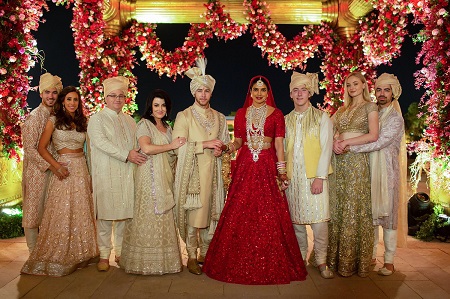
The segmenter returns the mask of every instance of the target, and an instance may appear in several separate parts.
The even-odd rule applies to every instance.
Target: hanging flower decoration
[[[138,24],[134,22],[116,37],[105,37],[103,31],[105,24],[102,13],[103,0],[52,0],[55,4],[73,8],[74,15],[72,25],[74,33],[76,55],[80,64],[80,83],[83,99],[90,113],[102,108],[103,89],[100,82],[109,77],[119,75],[127,76],[131,81],[125,112],[132,113],[137,109],[135,100],[137,79],[132,72],[135,62],[135,47],[139,48],[148,67],[160,74],[175,78],[189,69],[197,57],[204,56],[207,40],[213,37],[226,40],[239,37],[247,30],[247,26],[236,23],[225,10],[220,1],[209,0],[202,15],[206,23],[192,25],[182,46],[169,53],[163,49],[155,31],[156,24]],[[324,108],[333,113],[342,103],[343,81],[349,72],[356,70],[363,71],[371,85],[375,74],[374,67],[389,62],[400,54],[400,50],[406,31],[407,6],[401,0],[371,0],[376,10],[362,20],[354,36],[347,40],[341,40],[327,24],[305,26],[302,32],[289,41],[280,33],[270,17],[270,10],[265,1],[244,0],[250,30],[256,43],[270,63],[285,70],[298,69],[304,70],[308,59],[315,56],[322,57],[321,69],[324,75],[321,85],[326,91]],[[34,65],[33,55],[38,52],[29,30],[37,30],[39,19],[42,15],[42,8],[46,8],[45,1],[16,0],[4,5],[0,4],[2,59],[0,70],[1,100],[0,112],[1,116],[0,133],[4,152],[13,157],[20,144],[20,129],[19,124],[26,114],[26,98],[29,88],[26,70]],[[412,0],[407,7],[413,13],[416,23],[424,24],[425,28],[416,38],[424,43],[417,60],[427,66],[416,74],[416,85],[424,87],[428,90],[422,101],[429,111],[427,134],[435,145],[437,155],[449,154],[449,81],[450,58],[448,0]]]
[[[375,66],[388,63],[394,58],[400,56],[402,43],[403,45],[404,37],[408,33],[406,27],[408,20],[407,18],[408,10],[407,2],[402,0],[378,0],[380,1],[370,0],[373,4],[374,9],[370,14],[359,21],[360,27],[360,37],[363,44],[363,51],[368,60]]]
[[[429,113],[426,120],[427,126],[425,134],[433,145],[433,157],[446,157],[447,162],[450,166],[450,52],[450,21],[449,0],[423,0],[419,1],[415,0],[410,2],[409,6],[415,17],[414,21],[424,25],[422,31],[415,37],[415,41],[424,43],[416,59],[417,64],[421,63],[425,66],[415,74],[417,88],[422,87],[427,90],[420,101],[427,109]]]
[[[22,146],[20,126],[28,113],[26,108],[27,104],[26,100],[30,86],[30,78],[27,73],[31,67],[34,67],[36,61],[34,60],[38,53],[36,46],[36,41],[30,31],[37,31],[39,24],[39,20],[42,15],[42,9],[47,7],[45,0],[40,1],[34,0],[11,0],[9,1],[0,1],[0,47],[1,51],[0,60],[0,136],[1,144],[0,148],[4,156],[19,160],[18,149]]]
[[[322,88],[326,90],[326,94],[324,100],[324,104],[321,108],[332,114],[343,104],[344,84],[345,79],[352,71],[359,71],[364,74],[370,89],[373,85],[374,80],[376,76],[375,68],[373,66],[362,54],[362,44],[358,34],[354,34],[349,40],[341,39],[336,36],[331,51],[327,51],[322,61],[321,69],[325,77],[323,81],[320,82]]]
[[[167,52],[162,48],[161,43],[155,32],[157,26],[153,24],[140,24],[136,31],[139,48],[142,54],[142,59],[145,60],[149,69],[157,71],[160,76],[164,74],[175,79],[177,75],[181,75],[194,65],[196,58],[204,56],[204,50],[208,45],[206,41],[214,36],[225,40],[237,38],[243,34],[246,29],[246,25],[241,25],[232,20],[229,14],[224,12],[220,1],[210,1],[204,5],[208,11],[202,15],[207,22],[199,24],[192,24],[185,41],[182,46],[177,48],[172,52]]]
[[[79,75],[80,79],[80,87],[86,107],[90,113],[100,110],[104,106],[102,82],[107,78],[120,75],[127,77],[130,81],[129,91],[127,97],[123,110],[129,114],[133,114],[137,107],[134,101],[137,91],[136,85],[137,81],[131,70],[136,62],[135,53],[133,49],[136,45],[136,41],[134,29],[136,22],[130,28],[123,30],[119,36],[110,37],[106,38],[103,32],[106,25],[103,19],[102,9],[103,7],[103,1],[94,1],[78,0],[74,2],[72,27],[74,31],[74,41],[76,56],[79,61],[81,71]]]

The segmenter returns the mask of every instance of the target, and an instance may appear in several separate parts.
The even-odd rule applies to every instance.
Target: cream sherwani
[[[37,228],[39,227],[43,211],[45,194],[47,183],[48,173],[46,173],[50,164],[40,156],[37,150],[41,135],[50,116],[50,111],[41,103],[37,108],[32,111],[22,126],[22,138],[24,154],[23,167],[22,192],[23,200],[23,213],[22,226],[25,228]],[[51,143],[47,148],[52,155],[55,155],[55,151]]]
[[[208,111],[195,104],[183,111],[178,113],[176,118],[172,136],[175,138],[180,137],[185,137],[188,143],[194,143],[194,149],[198,164],[200,184],[200,196],[201,208],[186,211],[186,223],[192,227],[201,228],[205,228],[210,226],[211,216],[211,203],[213,192],[214,165],[217,158],[213,155],[213,149],[203,149],[202,141],[216,139],[220,139],[226,144],[229,140],[229,135],[224,136],[223,132],[220,132],[220,121],[226,126],[225,116],[212,108],[208,108],[214,116],[214,125],[209,132],[205,128],[195,117],[192,112],[194,108],[204,119]]]
[[[121,112],[117,113],[109,108],[105,108],[91,117],[87,128],[90,145],[91,172],[93,187],[93,196],[97,219],[110,220],[119,220],[133,217],[134,193],[134,164],[126,161],[129,153],[134,147],[136,124],[132,117]]]

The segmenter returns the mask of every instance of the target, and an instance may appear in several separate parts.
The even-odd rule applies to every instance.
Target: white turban
[[[393,93],[394,100],[398,100],[402,92],[402,89],[399,81],[396,76],[392,75],[394,74],[382,73],[377,79],[375,83],[375,88],[377,88],[381,85],[390,85]]]
[[[212,94],[215,84],[216,80],[211,76],[206,74],[205,72],[207,60],[203,58],[197,58],[196,63],[197,67],[194,67],[190,69],[185,73],[188,77],[192,79],[190,85],[190,90],[193,96],[198,89],[202,87],[206,87],[210,89]]]
[[[294,71],[291,77],[291,81],[289,87],[291,93],[294,88],[298,88],[303,86],[304,85],[309,92],[311,96],[315,93],[319,95],[318,82],[318,74],[316,73],[310,73],[302,74]]]
[[[46,73],[40,76],[39,87],[39,93],[42,93],[46,90],[48,90],[52,88],[56,88],[57,92],[60,93],[60,92],[63,88],[62,81],[61,83],[61,78],[57,76],[54,76],[50,73]]]
[[[103,84],[104,92],[104,97],[108,96],[111,92],[115,90],[119,90],[123,91],[124,95],[127,95],[128,92],[129,80],[128,78],[122,76],[119,76],[110,78],[104,80]]]

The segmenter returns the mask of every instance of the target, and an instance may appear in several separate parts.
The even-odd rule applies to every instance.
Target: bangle
[[[276,164],[277,169],[278,173],[279,174],[285,174],[287,173],[286,168],[286,161],[280,161],[276,162]]]

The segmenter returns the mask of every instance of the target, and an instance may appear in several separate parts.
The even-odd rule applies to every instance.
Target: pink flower
[[[0,73],[1,75],[5,75],[7,72],[8,71],[4,68],[0,68]]]
[[[9,61],[13,63],[17,61],[17,58],[16,57],[12,55],[12,56],[9,57]]]

